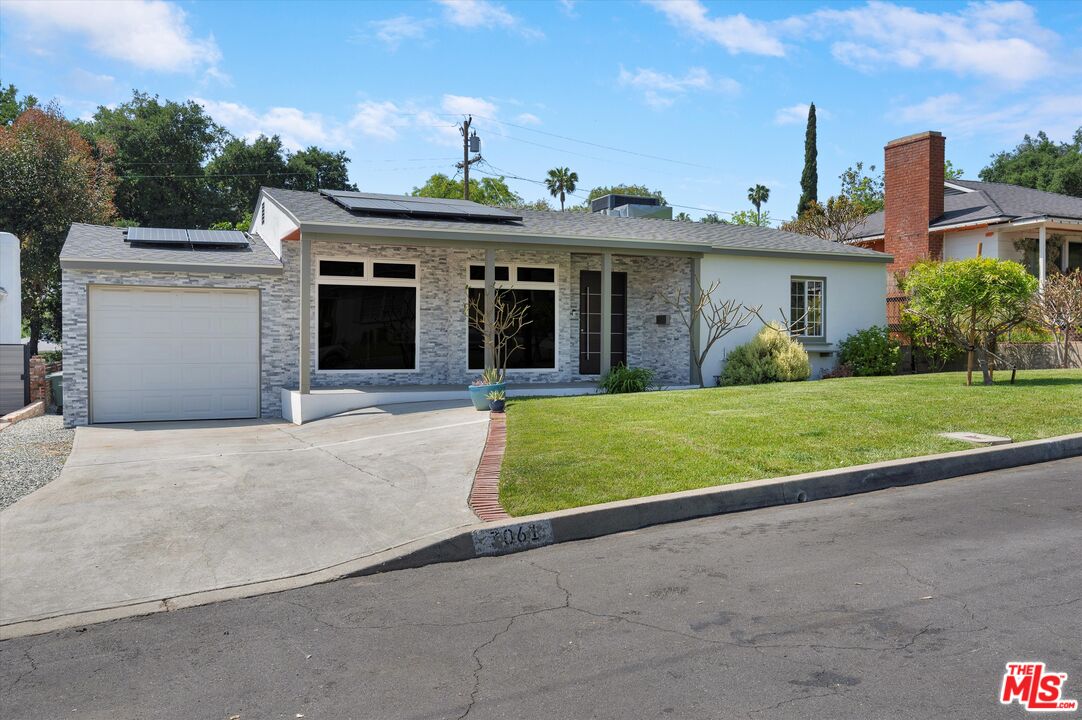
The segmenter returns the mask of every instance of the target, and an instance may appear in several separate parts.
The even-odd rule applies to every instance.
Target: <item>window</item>
[[[413,262],[388,262],[364,260],[322,260],[318,260],[317,297],[318,369],[336,371],[416,370],[418,366],[417,350],[418,310],[417,264]]]
[[[1071,240],[1068,246],[1067,266],[1068,270],[1082,270],[1082,241]]]
[[[791,278],[791,299],[790,320],[794,334],[798,336],[814,338],[822,338],[824,334],[825,306],[824,302],[825,290],[825,280],[812,278]]]
[[[517,336],[520,347],[508,356],[507,369],[554,370],[557,366],[556,349],[557,327],[556,268],[552,266],[497,265],[495,275],[497,291],[507,293],[509,303],[521,302],[527,305],[526,323]],[[484,346],[482,333],[471,327],[468,336],[468,363],[471,370],[482,370],[484,363]],[[484,265],[471,265],[469,269],[468,292],[470,300],[484,304]],[[513,276],[519,282],[509,282]]]

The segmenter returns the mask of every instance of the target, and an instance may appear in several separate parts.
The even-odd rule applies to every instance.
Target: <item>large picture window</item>
[[[799,278],[793,277],[791,281],[791,300],[790,321],[793,325],[793,333],[801,337],[818,338],[824,337],[825,305],[825,280],[820,278]]]
[[[414,262],[355,260],[318,260],[319,273],[317,280],[318,342],[318,370],[417,370],[417,306],[418,302],[417,267]]]
[[[521,347],[508,355],[507,369],[555,370],[557,366],[556,347],[557,327],[556,268],[551,266],[501,265],[496,268],[496,292],[507,293],[507,303],[521,302],[528,306],[525,318],[528,322],[516,336]],[[471,370],[482,370],[484,365],[484,345],[482,333],[470,326],[468,340],[468,362]],[[469,298],[483,306],[484,294],[484,265],[471,265],[468,272]],[[518,283],[509,279],[518,278]]]

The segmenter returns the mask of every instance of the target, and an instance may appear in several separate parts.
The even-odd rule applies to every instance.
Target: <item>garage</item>
[[[258,289],[183,288],[88,285],[88,338],[90,421],[94,423],[145,421],[253,418],[259,416],[260,340],[260,302]]]

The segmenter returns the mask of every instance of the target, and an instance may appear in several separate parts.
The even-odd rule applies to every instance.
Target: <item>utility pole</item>
[[[455,167],[463,171],[464,181],[464,200],[469,200],[469,169],[471,165],[482,160],[480,153],[480,139],[475,131],[471,131],[472,115],[469,115],[459,127],[460,132],[463,138],[463,161],[460,163],[456,163]],[[469,155],[471,151],[478,154],[470,160]]]

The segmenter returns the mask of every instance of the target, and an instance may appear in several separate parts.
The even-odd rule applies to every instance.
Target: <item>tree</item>
[[[703,216],[700,220],[701,223],[708,224],[727,224],[717,213],[709,213]]]
[[[867,175],[864,171],[864,166],[862,162],[858,162],[853,166],[848,167],[839,177],[841,183],[839,196],[844,196],[853,204],[859,207],[869,214],[883,210],[884,206],[884,183],[882,174],[875,175],[876,165],[869,165]]]
[[[472,201],[491,206],[513,206],[523,203],[522,198],[508,187],[503,177],[495,178],[484,177],[479,181],[470,179],[470,196]],[[461,180],[453,179],[442,173],[438,173],[431,176],[423,186],[413,188],[410,194],[414,196],[453,199],[463,199],[463,184]]]
[[[121,216],[145,226],[170,227],[205,227],[218,219],[214,193],[204,174],[204,165],[228,139],[228,134],[195,102],[160,101],[157,96],[135,91],[131,100],[114,108],[100,106],[90,121],[81,126],[87,138],[108,140],[116,147],[115,168],[118,178],[116,205]]]
[[[982,181],[1005,183],[1078,197],[1082,197],[1082,127],[1078,127],[1071,143],[1053,143],[1042,130],[1035,139],[1025,134],[1023,141],[1011,151],[1004,151],[992,156],[992,162],[980,171],[979,176]]]
[[[268,137],[261,135],[250,143],[242,139],[233,139],[226,142],[221,151],[206,167],[206,176],[216,195],[217,212],[213,216],[220,221],[236,222],[251,211],[261,187],[285,187],[289,170],[283,155],[282,145],[279,136]]]
[[[700,387],[705,387],[702,369],[712,347],[725,336],[750,324],[753,318],[759,317],[760,306],[753,308],[747,307],[733,299],[719,300],[714,297],[721,285],[716,279],[707,287],[703,287],[699,278],[694,278],[696,292],[675,291],[671,293],[658,292],[657,297],[674,311],[690,334],[704,331],[698,354],[692,357]]]
[[[761,213],[741,210],[733,213],[727,222],[734,225],[766,227],[770,227],[771,219],[769,211]]]
[[[1030,320],[1054,335],[1057,365],[1064,368],[1070,367],[1071,345],[1072,339],[1082,336],[1082,270],[1075,269],[1069,273],[1053,273],[1048,276],[1043,291],[1034,295],[1030,306]]]
[[[599,186],[592,189],[589,193],[586,202],[587,205],[595,199],[611,194],[639,196],[642,197],[656,197],[662,206],[668,204],[663,194],[660,190],[650,190],[646,185],[624,184],[611,186]]]
[[[288,155],[286,166],[289,174],[285,176],[284,187],[296,190],[315,191],[321,189],[356,191],[359,187],[349,181],[348,166],[351,160],[344,151],[332,152],[313,146]]]
[[[829,197],[825,206],[814,202],[798,217],[782,225],[781,229],[790,232],[814,236],[837,242],[845,242],[853,238],[862,226],[868,214],[864,206],[855,203],[847,196]]]
[[[817,162],[816,113],[814,103],[809,105],[805,142],[805,161],[801,179],[801,188],[802,192],[797,209],[797,216],[801,215],[807,208],[811,202],[817,201],[817,187],[818,183]]]
[[[32,95],[24,95],[21,100],[17,98],[17,89],[13,84],[9,84],[6,88],[0,89],[0,125],[11,125],[22,113],[31,108],[38,106],[38,99]]]
[[[530,306],[525,299],[518,297],[511,289],[495,291],[493,297],[492,332],[486,332],[485,293],[467,293],[467,300],[464,310],[469,326],[481,334],[487,355],[492,358],[492,367],[483,368],[490,384],[497,384],[505,381],[507,361],[513,353],[524,347],[520,337],[522,329],[533,321],[526,317]]]
[[[944,176],[946,180],[951,180],[962,179],[965,173],[963,169],[959,168],[955,168],[950,160],[946,160],[944,166]]]
[[[974,355],[979,363],[985,385],[992,384],[991,358],[995,357],[992,349],[999,335],[1026,319],[1038,281],[1017,262],[978,257],[969,259],[940,262],[925,261],[912,266],[900,281],[900,288],[910,297],[904,313],[922,321],[967,353],[967,385],[972,385]]]
[[[559,197],[562,212],[564,210],[565,202],[565,195],[574,193],[579,179],[577,173],[571,171],[566,167],[558,167],[548,171],[548,175],[545,183],[548,190],[553,197]]]
[[[691,222],[692,220],[691,216],[687,212],[681,211],[674,216],[673,219],[675,221],[687,222]]]
[[[33,107],[25,111],[9,126],[0,126],[0,226],[20,238],[22,282],[22,312],[30,334],[30,352],[36,354],[40,338],[59,340],[61,336],[61,278],[59,254],[70,225],[76,222],[100,224],[109,222],[116,214],[113,203],[115,180],[111,166],[112,147],[107,143],[91,144],[64,118],[58,108],[51,106],[44,109]]]
[[[761,205],[769,200],[770,189],[762,184],[757,184],[748,189],[748,200],[752,203],[756,210],[756,216],[757,218],[756,225],[761,225],[760,218]]]

